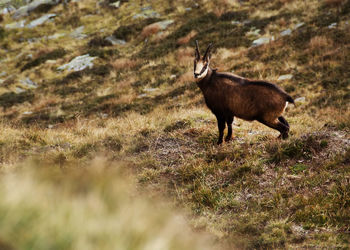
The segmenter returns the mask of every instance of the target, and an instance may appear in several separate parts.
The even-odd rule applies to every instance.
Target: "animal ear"
[[[208,46],[206,51],[203,57],[203,59],[209,61],[211,57],[211,55],[210,51],[212,47],[212,43],[210,43],[209,46]]]
[[[200,54],[198,46],[198,42],[196,39],[195,44],[196,45],[195,52],[195,59],[198,61],[200,58]]]

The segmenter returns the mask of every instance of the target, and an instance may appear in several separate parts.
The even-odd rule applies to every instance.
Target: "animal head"
[[[194,63],[194,78],[198,79],[202,79],[203,78],[207,75],[209,68],[210,60],[210,56],[211,58],[210,52],[212,45],[212,43],[210,43],[206,50],[206,51],[202,58],[201,58],[198,46],[198,41],[196,40],[195,56]]]

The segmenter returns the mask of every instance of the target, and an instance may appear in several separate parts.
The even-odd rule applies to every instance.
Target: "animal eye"
[[[208,65],[209,64],[205,64],[202,69],[200,73],[201,74],[205,71]]]

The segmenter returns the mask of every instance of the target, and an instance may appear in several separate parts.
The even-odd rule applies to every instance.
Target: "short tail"
[[[295,103],[292,97],[288,95],[286,95],[286,102],[287,100],[290,104],[291,102],[295,107]]]

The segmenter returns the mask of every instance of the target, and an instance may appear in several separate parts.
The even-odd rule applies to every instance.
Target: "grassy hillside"
[[[229,0],[201,1],[99,1],[85,0],[38,9],[19,19],[14,19],[11,13],[3,15],[0,28],[0,136],[0,165],[4,181],[14,172],[22,172],[23,162],[34,161],[54,175],[44,175],[45,185],[37,184],[36,175],[21,177],[1,187],[3,196],[11,199],[12,195],[37,211],[54,210],[41,204],[35,190],[52,189],[52,195],[47,202],[62,199],[58,217],[47,215],[50,221],[40,220],[43,227],[32,231],[33,237],[50,238],[43,230],[68,210],[73,213],[94,213],[94,208],[83,208],[90,202],[86,196],[81,199],[73,193],[78,181],[104,206],[104,190],[99,188],[105,177],[107,189],[117,190],[119,175],[111,174],[103,168],[98,174],[91,173],[91,161],[97,157],[104,159],[106,165],[115,170],[124,166],[137,181],[131,183],[142,195],[163,197],[189,214],[187,221],[194,231],[206,232],[215,237],[217,243],[224,248],[347,248],[350,243],[350,80],[350,0],[262,0],[240,1]],[[250,123],[236,118],[234,124],[234,141],[216,147],[217,131],[215,118],[205,106],[202,95],[193,78],[194,42],[197,38],[203,51],[209,42],[215,43],[211,66],[249,78],[262,79],[277,83],[296,99],[296,107],[288,107],[286,117],[291,126],[290,138],[284,141],[276,140],[278,133],[256,122]],[[58,68],[77,57],[87,54],[92,57],[93,67],[77,71]],[[29,210],[21,209],[18,204],[4,201],[0,205],[6,212],[16,207],[16,218],[30,216]],[[0,229],[0,240],[16,249],[25,246],[13,241],[11,234]],[[92,217],[91,222],[112,219],[119,214],[107,211]],[[32,28],[27,25],[48,13],[57,15],[41,25]],[[99,244],[114,244],[114,238],[107,229]],[[55,173],[61,177],[63,193],[55,189]],[[141,231],[140,235],[146,234],[145,241],[129,248],[134,249],[146,243],[152,232]],[[73,177],[76,170],[89,176],[86,181]],[[252,46],[253,41],[265,37],[268,42],[259,46]],[[19,225],[12,233],[30,237]],[[10,227],[14,223],[11,217],[3,219],[3,226]],[[83,217],[68,222],[75,234],[75,227]],[[22,181],[34,192],[22,191]],[[162,226],[155,226],[155,237],[162,238],[158,230]],[[145,226],[151,228],[154,222],[150,220]],[[12,191],[6,185],[19,186]],[[183,249],[177,242],[173,249]],[[63,235],[62,227],[58,226],[56,230]],[[116,225],[111,223],[110,230],[115,230]],[[47,246],[30,245],[37,249]],[[16,1],[16,8],[24,3]],[[111,198],[112,204],[120,198]],[[187,246],[198,244],[189,241]],[[115,244],[127,244],[116,240]],[[76,201],[77,207],[69,204]],[[106,38],[113,36],[113,42]],[[138,239],[138,235],[129,237]]]

